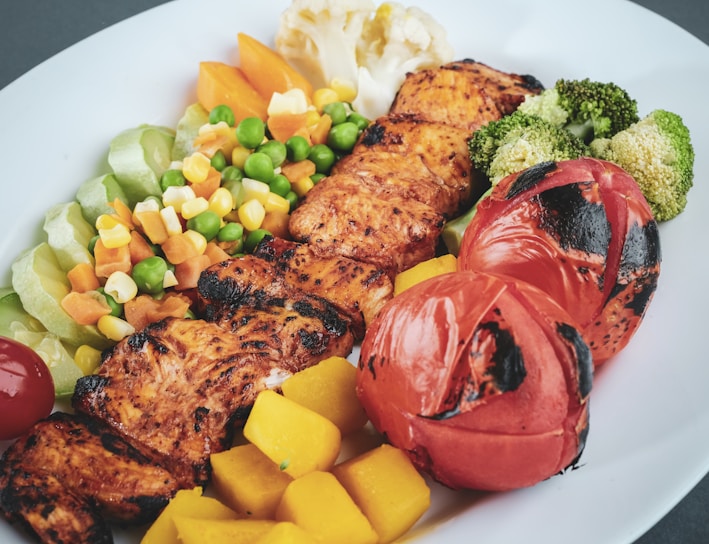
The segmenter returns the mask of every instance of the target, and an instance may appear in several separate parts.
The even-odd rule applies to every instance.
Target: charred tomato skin
[[[374,426],[393,444],[407,452],[416,466],[450,488],[504,490],[530,486],[559,472],[577,460],[582,451],[588,426],[588,402],[594,368],[589,350],[568,314],[544,293],[530,284],[476,271],[462,271],[437,276],[412,287],[388,302],[368,329],[361,347],[357,378],[357,393]]]
[[[533,284],[546,292],[571,314],[592,350],[595,366],[600,365],[623,349],[639,327],[655,292],[660,271],[661,258],[659,232],[650,208],[633,178],[623,170],[610,162],[589,158],[543,163],[503,179],[487,199],[479,203],[477,212],[464,234],[459,255],[459,269],[473,269],[508,275]]]
[[[48,416],[52,412],[55,397],[53,379],[47,366],[34,350],[12,339],[0,336],[0,415],[0,441],[16,438],[28,430],[38,421]]]

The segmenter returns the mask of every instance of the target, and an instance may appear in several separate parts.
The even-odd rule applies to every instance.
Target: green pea
[[[316,173],[310,176],[310,177],[314,184],[316,184],[327,175],[320,173]]]
[[[268,154],[261,152],[254,152],[248,156],[244,164],[244,172],[247,177],[267,183],[269,183],[275,176],[274,166],[270,156]]]
[[[160,179],[160,185],[163,192],[170,186],[183,186],[186,184],[186,180],[181,170],[177,169],[167,169],[162,175]]]
[[[140,291],[150,294],[156,295],[163,291],[163,282],[165,274],[168,268],[166,261],[162,258],[158,256],[152,256],[144,259],[135,264],[132,271],[132,276]]]
[[[256,229],[256,230],[249,232],[244,242],[244,251],[247,253],[252,253],[258,244],[262,241],[265,236],[270,236],[271,234],[268,230],[264,229]]]
[[[233,111],[229,106],[225,105],[218,105],[213,108],[209,113],[209,124],[217,124],[222,121],[227,123],[232,128],[235,124],[235,117]]]
[[[310,144],[306,138],[300,135],[296,135],[289,138],[286,142],[287,157],[290,162],[298,162],[307,158],[310,150]]]
[[[94,252],[96,244],[100,237],[99,235],[94,235],[89,241],[88,245],[88,249],[91,254],[94,255]]]
[[[331,117],[333,125],[339,125],[347,120],[347,110],[343,102],[333,102],[323,106],[323,113],[327,114]]]
[[[205,237],[209,241],[213,239],[219,232],[221,225],[221,219],[218,214],[210,210],[207,210],[189,219],[186,225],[188,229],[197,231]]]
[[[233,181],[231,180],[241,181],[243,178],[243,171],[236,166],[230,165],[227,166],[221,171],[222,181]]]
[[[311,147],[308,157],[316,166],[316,172],[328,174],[335,161],[335,154],[331,148],[324,144],[317,144]]]
[[[356,124],[346,121],[331,128],[328,134],[327,141],[328,146],[337,151],[350,152],[355,144],[359,134],[359,130]]]
[[[271,157],[274,168],[280,167],[285,160],[287,155],[287,150],[285,144],[277,140],[270,140],[262,144],[256,148],[256,151],[265,153]]]
[[[354,123],[358,128],[360,132],[365,129],[370,125],[370,120],[361,114],[357,112],[352,112],[347,116],[347,121]]]
[[[218,150],[213,156],[210,161],[211,164],[217,171],[222,172],[227,165],[227,160],[224,154],[221,150]]]
[[[291,184],[287,177],[282,174],[277,174],[269,184],[270,191],[280,196],[285,197],[287,193],[291,190]]]
[[[236,135],[239,142],[243,147],[250,149],[254,149],[262,143],[265,136],[265,124],[259,117],[249,117],[242,120],[236,127]]]
[[[229,222],[220,229],[217,234],[217,240],[221,242],[232,242],[237,241],[243,238],[244,230],[243,226],[239,223],[233,222]]]
[[[107,303],[111,309],[110,315],[117,317],[121,317],[123,313],[123,305],[117,302],[111,295],[106,293],[104,287],[100,287],[96,290],[100,293],[105,297]]]
[[[291,190],[286,194],[284,198],[289,201],[290,207],[290,211],[293,211],[296,207],[298,203],[299,199],[298,194]]]
[[[243,204],[245,196],[244,197],[245,192],[242,181],[243,176],[242,174],[242,178],[236,179],[228,179],[222,183],[222,186],[230,191],[234,200],[234,209],[238,208]]]

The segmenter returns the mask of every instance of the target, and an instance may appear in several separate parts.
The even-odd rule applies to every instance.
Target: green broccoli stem
[[[478,204],[490,195],[494,187],[494,185],[483,194],[469,210],[462,215],[446,223],[441,233],[441,237],[449,252],[457,257],[459,253],[461,242],[466,229],[469,224],[472,220],[476,213]]]

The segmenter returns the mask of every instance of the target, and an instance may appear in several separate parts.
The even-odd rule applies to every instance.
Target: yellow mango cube
[[[236,513],[215,498],[203,496],[201,486],[196,488],[179,490],[158,517],[148,529],[142,539],[140,544],[179,544],[178,534],[174,522],[174,517],[191,516],[208,520],[231,520],[239,518]]]
[[[291,522],[279,522],[256,542],[259,544],[317,544],[315,538],[303,529]]]
[[[243,430],[244,437],[258,448],[284,471],[295,479],[314,470],[329,470],[334,464],[339,454],[341,443],[341,434],[337,426],[325,417],[271,390],[265,390],[258,395]]]
[[[292,478],[253,444],[245,444],[211,455],[212,481],[216,495],[227,505],[242,516],[254,519],[272,519],[283,492]]]
[[[365,516],[333,474],[329,472],[315,471],[294,480],[286,489],[276,512],[276,520],[281,521],[289,521],[296,524],[314,537],[316,542],[329,544],[346,542],[350,544],[375,544],[378,540],[377,534]]]
[[[367,423],[368,418],[356,394],[356,384],[357,370],[348,360],[342,357],[334,356],[323,360],[316,365],[303,370],[287,378],[282,385],[282,391],[284,396],[324,416],[337,425],[344,436],[363,427]]]
[[[457,271],[457,258],[451,254],[446,254],[441,256],[424,261],[412,267],[397,274],[394,280],[394,297],[414,285],[432,277],[443,274]]]
[[[430,505],[430,488],[404,452],[388,444],[383,444],[377,448],[336,465],[333,469],[333,473],[366,516],[379,536],[379,543],[391,542],[407,532],[426,511]]]
[[[175,517],[174,521],[181,544],[231,544],[235,543],[244,544],[254,544],[277,524],[272,520],[207,520],[190,517]]]

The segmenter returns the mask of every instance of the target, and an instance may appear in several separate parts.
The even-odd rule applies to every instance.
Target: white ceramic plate
[[[459,58],[470,57],[504,70],[533,74],[549,86],[560,77],[615,81],[637,98],[641,114],[660,107],[681,114],[690,128],[697,153],[696,178],[685,213],[660,228],[663,263],[659,287],[643,325],[627,349],[598,373],[592,397],[591,433],[580,468],[527,489],[500,494],[454,493],[435,486],[433,508],[410,536],[415,542],[556,543],[632,542],[672,508],[709,469],[709,406],[705,400],[709,374],[704,341],[706,330],[704,313],[709,304],[705,275],[709,258],[702,207],[709,204],[707,155],[701,152],[709,146],[705,93],[709,83],[709,49],[697,39],[657,15],[622,0],[596,0],[591,11],[587,2],[564,0],[471,0],[454,4],[432,0],[414,0],[446,26]],[[39,239],[43,214],[52,203],[71,199],[81,182],[104,171],[108,143],[119,131],[143,123],[175,125],[184,107],[194,100],[194,88],[199,60],[237,61],[236,32],[242,30],[270,43],[285,0],[258,3],[239,0],[180,0],[159,7],[107,29],[42,64],[0,92],[0,147],[3,157],[2,180],[4,194],[0,202],[0,254],[5,274],[0,284],[9,284],[8,266],[18,253]],[[26,541],[22,535],[0,521],[0,542]],[[137,542],[136,536],[119,534],[118,542]]]

